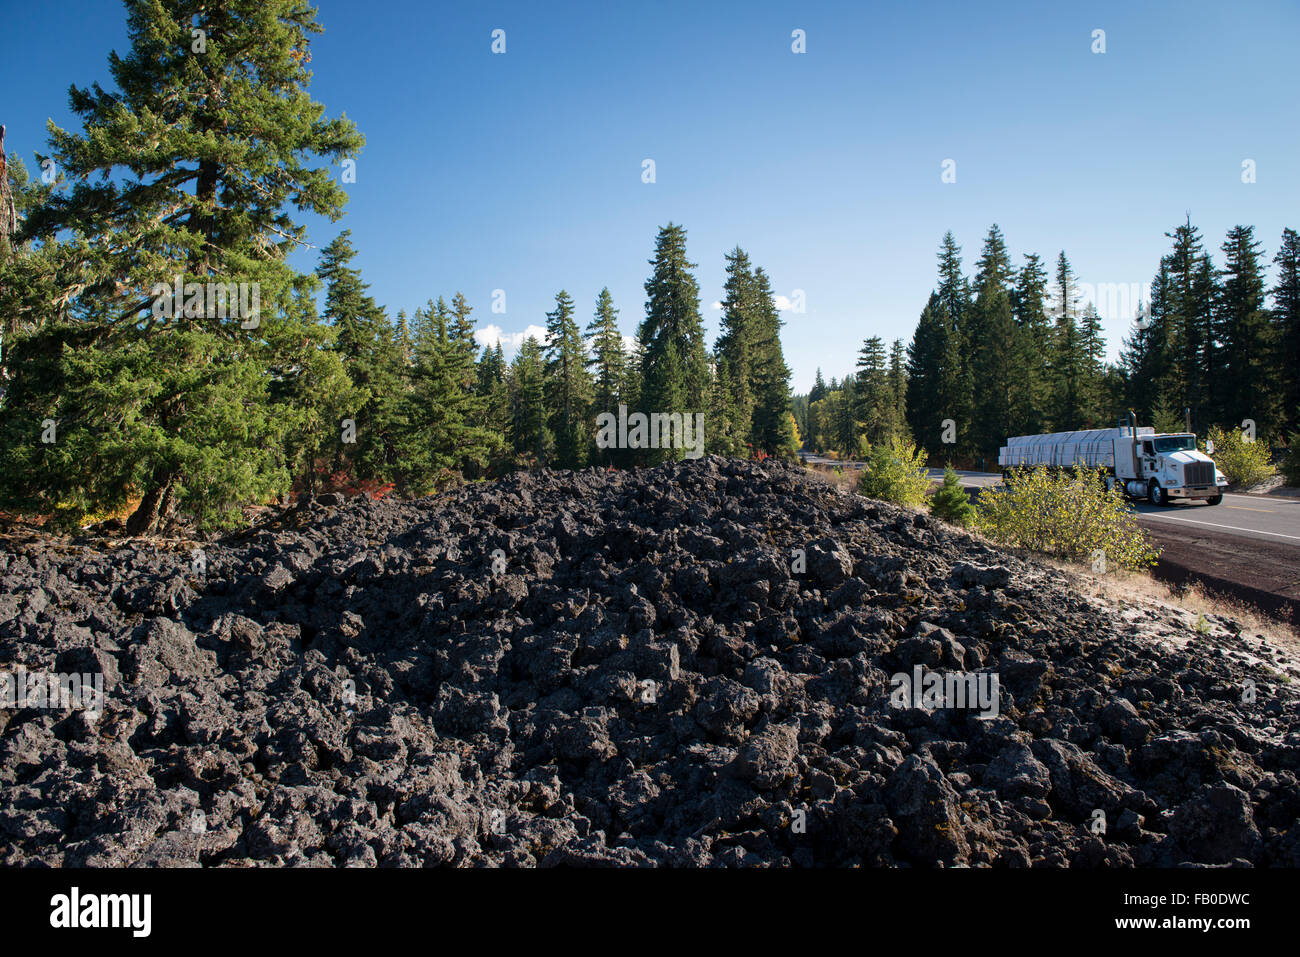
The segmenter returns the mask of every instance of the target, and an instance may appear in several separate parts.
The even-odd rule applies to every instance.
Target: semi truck
[[[1202,501],[1214,506],[1221,502],[1227,479],[1216,467],[1212,459],[1197,449],[1195,434],[1190,432],[1158,434],[1150,427],[1137,427],[1134,416],[1111,428],[1010,437],[998,453],[1004,479],[1015,469],[1044,467],[1058,469],[1103,469],[1108,489],[1118,484],[1125,495],[1132,499],[1145,499],[1157,506],[1167,506],[1175,499]]]

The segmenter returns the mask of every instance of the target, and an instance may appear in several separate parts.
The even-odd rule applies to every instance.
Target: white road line
[[[1200,521],[1157,513],[1139,512],[1139,516],[1168,520],[1181,521],[1193,524],[1238,531],[1261,535],[1267,535],[1300,541],[1300,536],[1244,528]]]

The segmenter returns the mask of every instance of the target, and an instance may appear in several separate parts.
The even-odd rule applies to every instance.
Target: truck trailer
[[[1132,418],[1112,428],[1010,437],[999,453],[999,462],[1005,479],[1013,469],[1034,468],[1074,469],[1079,468],[1104,470],[1108,489],[1118,483],[1125,495],[1133,499],[1146,499],[1156,506],[1166,506],[1174,499],[1207,501],[1210,505],[1219,505],[1228,482],[1209,457],[1196,448],[1196,436],[1192,432],[1157,434],[1152,427],[1139,427]]]

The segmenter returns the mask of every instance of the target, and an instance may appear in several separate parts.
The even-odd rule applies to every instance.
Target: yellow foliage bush
[[[1103,471],[1082,470],[1076,473],[1044,469],[1014,470],[1001,488],[990,489],[981,494],[977,503],[976,525],[987,535],[1007,545],[1042,552],[1069,560],[1088,563],[1101,572],[1114,567],[1135,570],[1155,564],[1160,551],[1150,544],[1118,487],[1106,490]]]
[[[1268,444],[1262,441],[1248,441],[1239,429],[1224,430],[1216,426],[1211,426],[1208,432],[1208,438],[1213,447],[1213,453],[1207,452],[1214,460],[1217,467],[1234,486],[1251,486],[1275,474],[1276,470],[1271,464]],[[1207,450],[1208,446],[1202,442],[1202,450]]]
[[[864,466],[859,482],[859,491],[862,495],[903,505],[916,506],[924,504],[931,484],[924,451],[918,449],[911,443],[895,435],[887,443],[864,444]]]

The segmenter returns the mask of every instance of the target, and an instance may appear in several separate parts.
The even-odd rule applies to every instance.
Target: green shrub
[[[1208,433],[1208,440],[1213,443],[1213,453],[1207,452],[1232,485],[1248,487],[1276,474],[1276,469],[1271,465],[1268,444],[1262,441],[1247,441],[1240,430],[1234,429],[1223,430],[1216,426],[1211,426]],[[1203,450],[1209,448],[1203,443]]]
[[[865,444],[863,451],[864,466],[859,482],[859,492],[865,496],[909,506],[919,506],[925,503],[930,484],[924,452],[905,440],[893,435],[887,443]]]
[[[944,475],[943,484],[935,493],[930,504],[930,512],[937,517],[953,524],[965,526],[971,524],[975,515],[975,510],[955,471],[951,466],[946,466]]]
[[[1107,491],[1101,471],[1061,472],[1043,469],[1013,471],[1002,488],[986,490],[976,504],[976,525],[989,536],[1011,546],[1030,549],[1074,561],[1090,563],[1098,570],[1125,568],[1133,570],[1154,564],[1160,552],[1148,542],[1118,487]]]

